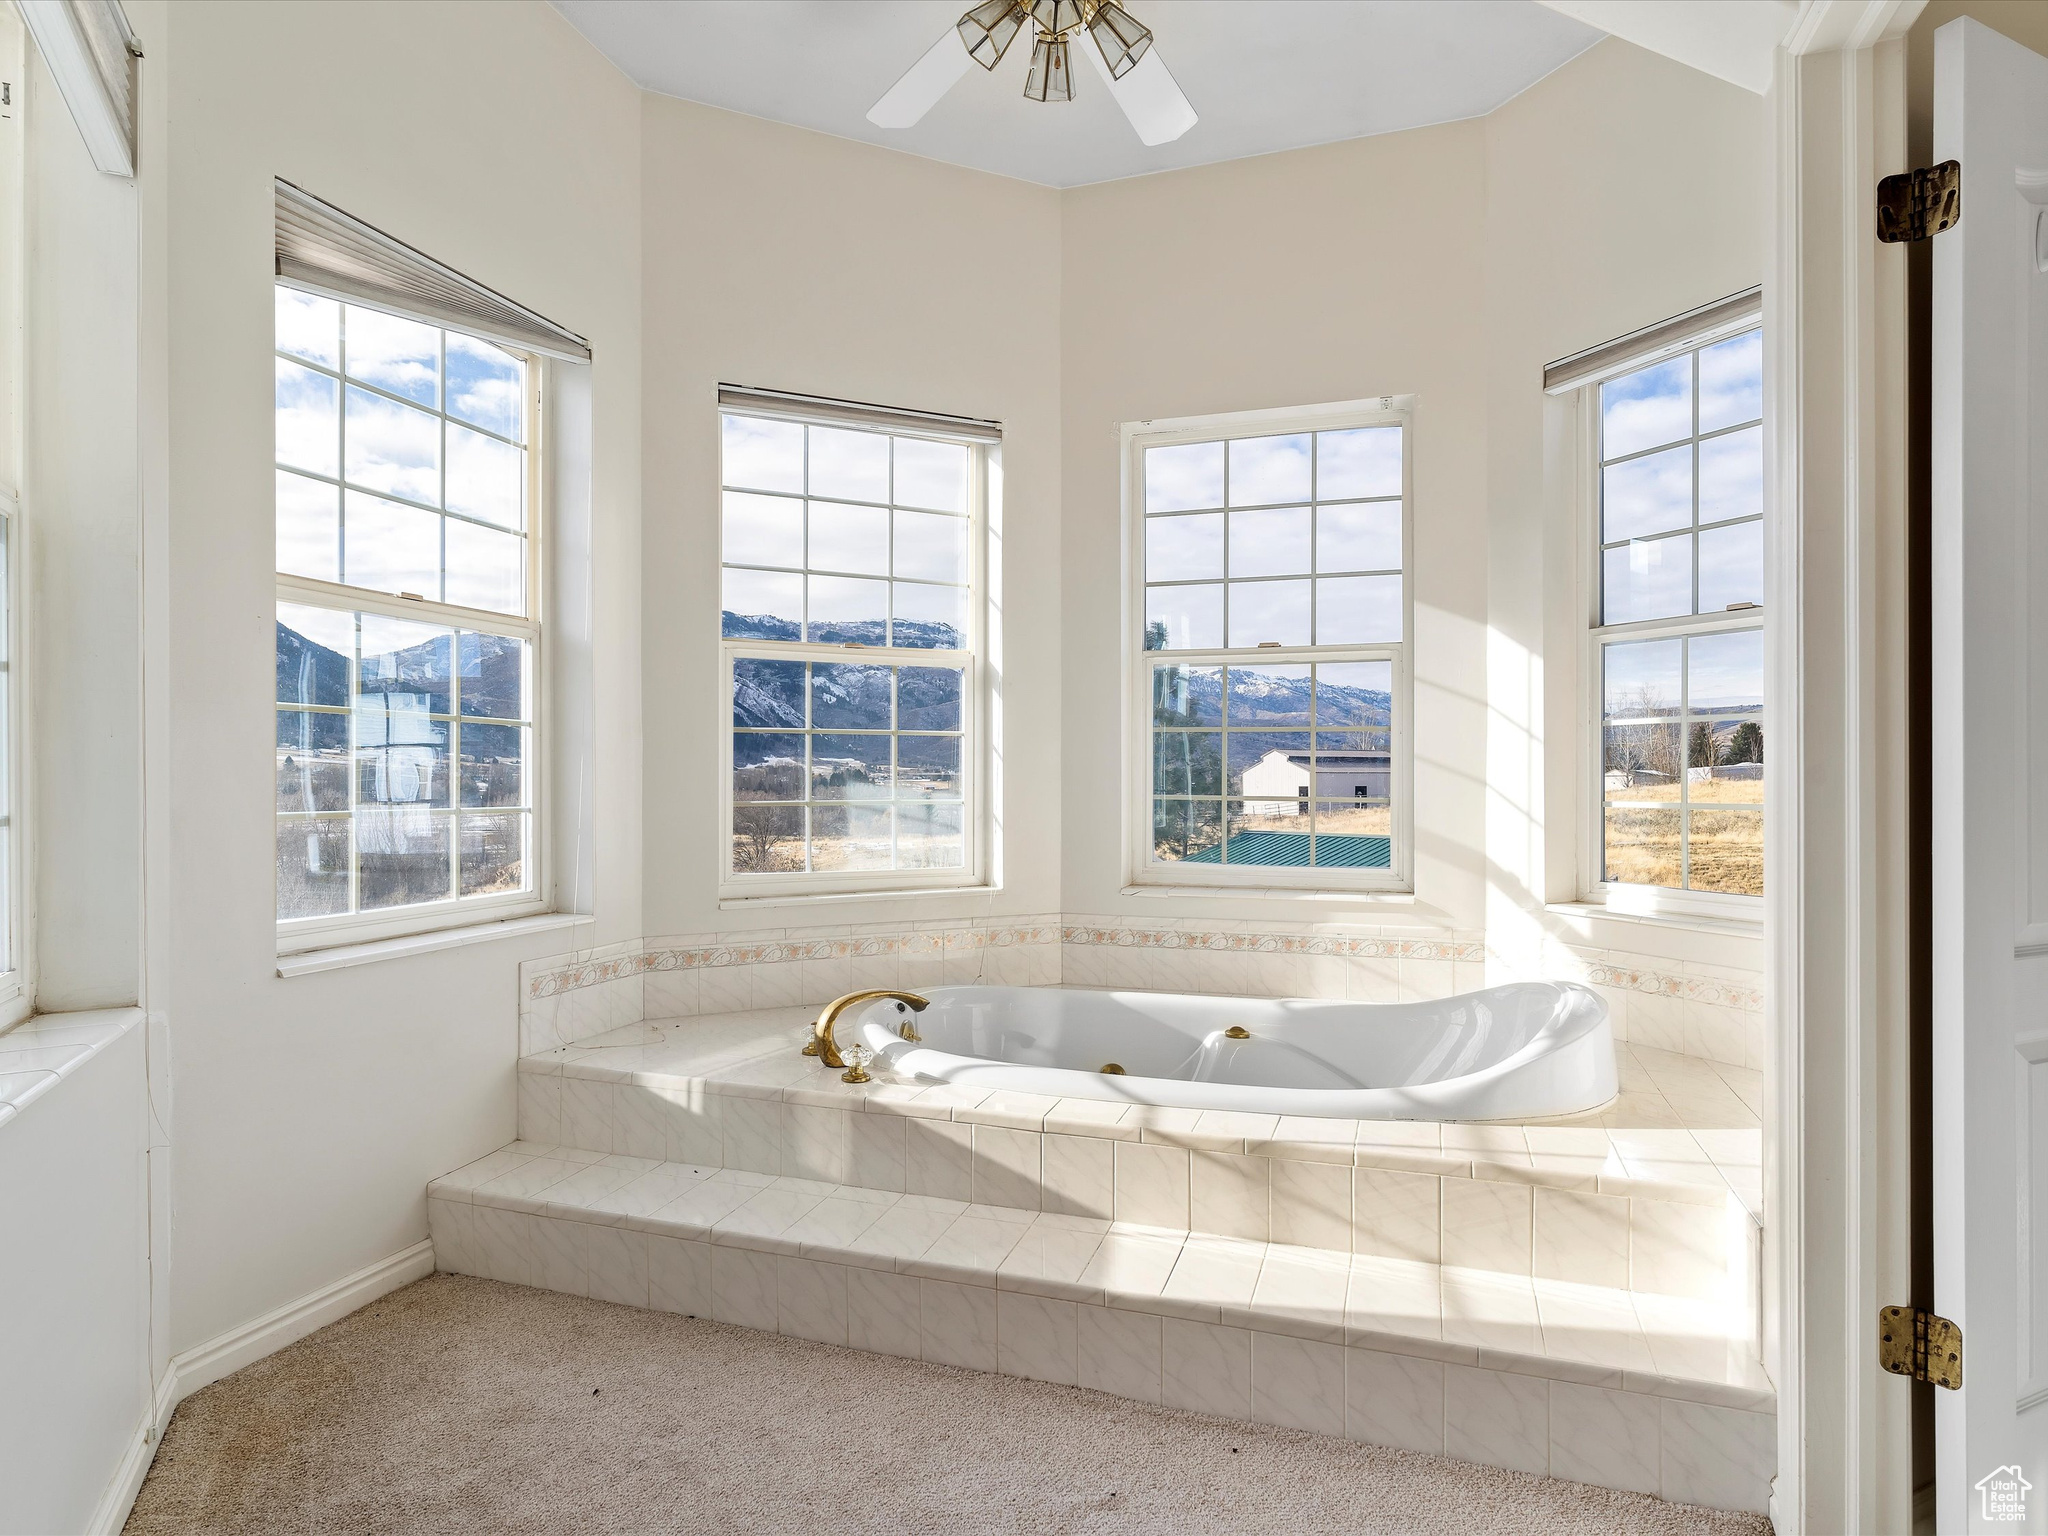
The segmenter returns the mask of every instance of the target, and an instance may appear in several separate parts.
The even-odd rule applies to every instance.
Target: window
[[[1129,430],[1135,672],[1132,735],[1139,772],[1132,793],[1133,878],[1160,884],[1402,889],[1408,881],[1405,742],[1408,677],[1406,410],[1390,398],[1377,408],[1276,413]]]
[[[530,356],[451,330],[279,284],[276,293],[276,910],[282,949],[502,917],[540,907],[537,762],[539,601],[534,449],[538,369]]]
[[[1690,893],[1676,905],[1709,908],[1763,895],[1763,496],[1761,334],[1750,317],[1742,328],[1592,386],[1598,558],[1591,666],[1599,705],[1597,845],[1588,862],[1606,899],[1653,909],[1671,893]]]
[[[722,650],[731,709],[721,835],[728,895],[878,890],[981,883],[980,569],[993,435],[948,436],[941,423],[837,407],[829,418],[728,408],[722,412],[723,548]]]

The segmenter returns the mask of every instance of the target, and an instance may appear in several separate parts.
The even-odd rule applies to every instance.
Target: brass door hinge
[[[1960,162],[1953,159],[1934,166],[1883,178],[1877,187],[1877,235],[1881,243],[1904,243],[1925,239],[1953,227],[1960,219]]]
[[[1925,1311],[1907,1307],[1887,1306],[1879,1311],[1879,1361],[1885,1370],[1958,1391],[1962,1383],[1962,1337],[1959,1327],[1950,1320]]]

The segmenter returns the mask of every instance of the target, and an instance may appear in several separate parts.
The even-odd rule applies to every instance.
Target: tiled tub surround
[[[1548,970],[1555,978],[1577,980],[1596,989],[1608,1003],[1617,1039],[1760,1072],[1766,1059],[1763,978],[1759,972],[1701,962],[1678,962],[1617,951],[1574,948],[1563,952]]]
[[[1319,1431],[1730,1508],[1763,1509],[1774,1456],[1774,1396],[1756,1361],[1755,1074],[1652,1049],[1621,1048],[1622,1094],[1603,1110],[1557,1122],[1482,1125],[1326,1120],[1164,1109],[883,1081],[855,1087],[797,1052],[813,1010],[797,1005],[631,1025],[520,1061],[520,1142],[430,1186],[429,1218],[441,1267],[909,1356],[1096,1388],[1151,1402]]]
[[[1559,956],[1551,974],[1593,984],[1610,1003],[1621,1094],[1591,1113],[1522,1125],[1331,1121],[1141,1107],[880,1081],[855,1088],[796,1052],[818,1006],[859,986],[920,988],[977,982],[1391,1001],[1434,999],[1506,979],[1475,936],[1167,920],[1145,924],[1051,916],[903,929],[796,930],[638,942],[521,967],[520,1142],[432,1185],[429,1218],[441,1267],[809,1337],[1730,1508],[1763,1511],[1775,1460],[1774,1396],[1757,1360],[1762,995],[1752,974],[1580,949]]]
[[[598,950],[526,962],[521,968],[521,1054],[531,1056],[649,1018],[678,1018],[793,1005],[817,1007],[850,990],[871,986],[918,988],[953,984],[1052,985],[1383,1002],[1432,1000],[1506,980],[1478,935],[1364,927],[1165,919],[1135,925],[1125,919],[1052,914],[913,927],[797,928],[629,941]],[[1585,981],[1605,997],[1616,1038],[1755,1071],[1763,1062],[1761,977],[1755,972],[1560,945],[1543,978]]]
[[[811,1022],[807,1007],[633,1025],[519,1062],[519,1128],[522,1139],[922,1193],[1179,1226],[1198,1208],[1219,1220],[1264,1188],[1277,1233],[1252,1230],[1257,1215],[1235,1215],[1225,1234],[1296,1241],[1294,1206],[1327,1207],[1333,1167],[1374,1168],[1397,1207],[1402,1174],[1691,1207],[1734,1207],[1751,1218],[1761,1214],[1760,1074],[1642,1047],[1617,1047],[1621,1092],[1609,1105],[1583,1114],[1514,1125],[1335,1120],[1165,1108],[886,1081],[853,1086],[798,1052]],[[1156,1166],[1163,1183],[1156,1204],[1145,1172]]]
[[[1716,1302],[1448,1264],[1197,1232],[520,1141],[429,1186],[430,1223],[439,1267],[861,1348],[1102,1390],[1146,1402],[1322,1432],[1727,1508],[1764,1509],[1774,1452],[1774,1400]]]
[[[520,967],[520,1049],[523,1057],[579,1042],[646,1018],[672,1019],[796,1005],[816,1008],[850,991],[870,987],[935,987],[949,984],[1056,985],[1060,979],[1060,920],[1056,915],[931,925],[774,930],[633,940],[594,950],[524,962]]]

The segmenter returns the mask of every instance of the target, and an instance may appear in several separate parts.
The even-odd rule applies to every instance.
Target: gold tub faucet
[[[846,994],[826,1005],[814,1023],[811,1037],[801,1050],[803,1055],[819,1057],[824,1066],[841,1069],[845,1064],[834,1039],[833,1028],[839,1016],[848,1008],[880,999],[895,999],[920,1012],[929,1006],[929,999],[914,993],[890,989],[869,989]],[[920,1038],[913,1025],[907,1022],[897,1031],[903,1039],[915,1041]]]

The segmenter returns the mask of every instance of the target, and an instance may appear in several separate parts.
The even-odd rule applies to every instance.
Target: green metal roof
[[[1387,837],[1344,835],[1322,835],[1312,840],[1310,834],[1295,832],[1255,832],[1233,835],[1225,847],[1212,847],[1188,856],[1187,862],[1273,867],[1391,868],[1391,844]]]

